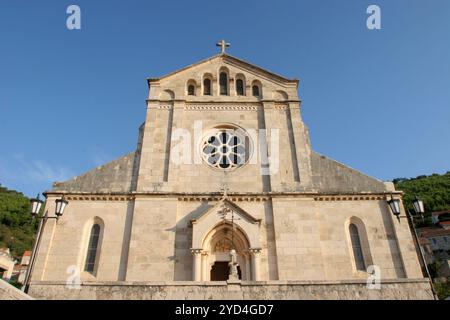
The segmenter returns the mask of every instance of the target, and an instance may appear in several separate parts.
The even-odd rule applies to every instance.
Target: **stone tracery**
[[[234,129],[216,129],[203,141],[201,153],[206,163],[213,167],[221,169],[233,169],[242,166],[246,161],[248,157],[248,144],[246,141],[247,138]]]

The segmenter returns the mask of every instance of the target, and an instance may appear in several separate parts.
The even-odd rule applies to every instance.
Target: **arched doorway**
[[[211,267],[210,274],[210,281],[224,281],[228,280],[229,275],[230,271],[229,262],[216,261]],[[242,271],[240,266],[238,264],[237,268],[238,272],[238,277],[241,281],[242,279]]]
[[[229,262],[231,261],[230,250],[232,249],[236,250],[236,255],[238,266],[237,268],[239,279],[244,280],[251,280],[251,259],[249,251],[249,242],[243,231],[235,225],[233,229],[230,223],[222,223],[210,231],[205,238],[203,242],[203,249],[205,253],[203,257],[202,278],[206,281],[223,281],[228,280],[229,270]]]

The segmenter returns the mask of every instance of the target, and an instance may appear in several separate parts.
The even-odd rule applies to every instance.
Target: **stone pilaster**
[[[208,252],[206,251],[202,251],[202,281],[207,281],[208,279]]]
[[[193,281],[201,281],[202,273],[202,254],[203,250],[201,249],[191,249],[191,252],[193,256]]]
[[[261,249],[259,248],[250,248],[249,251],[251,253],[252,263],[252,280],[256,281],[260,281],[260,257]]]
[[[413,239],[404,207],[400,197],[399,199],[401,202],[401,213],[398,220],[391,213],[389,208],[387,208],[388,213],[390,213],[392,222],[394,229],[395,235],[398,245],[398,249],[401,257],[404,270],[406,278],[419,278],[424,277],[419,263],[419,258],[416,251]]]
[[[169,172],[171,135],[173,115],[173,102],[170,101],[164,102],[153,101],[148,103],[147,112],[147,116],[144,131],[140,162],[139,175],[137,183],[137,191],[161,191],[163,184],[167,182]]]
[[[292,151],[294,152],[298,167],[300,184],[303,187],[308,187],[312,184],[311,177],[311,164],[310,160],[311,154],[311,149],[308,129],[306,127],[301,118],[300,107],[300,102],[291,102],[288,104],[289,110],[290,121],[292,125],[292,131],[294,140],[294,144],[292,147]]]

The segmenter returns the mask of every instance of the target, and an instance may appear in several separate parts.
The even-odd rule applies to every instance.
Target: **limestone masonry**
[[[392,184],[379,181],[311,150],[308,130],[301,118],[301,101],[298,95],[299,80],[287,79],[224,53],[222,53],[158,79],[148,79],[147,116],[139,131],[136,149],[125,156],[65,182],[57,182],[47,194],[46,211],[54,213],[54,200],[64,195],[69,202],[63,217],[46,223],[28,293],[34,298],[102,299],[433,299],[430,286],[423,276],[403,207],[399,221],[392,215],[386,200],[401,197]],[[365,283],[372,278],[381,279],[380,288],[370,288]],[[230,266],[235,266],[235,280],[229,282]],[[230,251],[235,250],[235,258],[231,258]]]

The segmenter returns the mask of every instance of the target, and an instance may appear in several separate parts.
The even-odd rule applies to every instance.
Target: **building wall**
[[[4,281],[0,279],[0,301],[9,300],[33,300],[33,298],[26,294],[22,291]]]
[[[189,222],[197,215],[206,211],[214,205],[217,201],[181,201],[176,198],[154,198],[136,201],[132,232],[128,270],[126,279],[130,281],[170,281],[174,280],[181,281],[187,281],[192,280],[193,269],[193,258],[191,253],[192,243],[192,227]],[[240,201],[236,204],[257,218],[262,220],[260,227],[260,241],[262,249],[260,274],[262,279],[277,280],[277,264],[274,250],[275,246],[273,232],[271,223],[272,217],[271,209],[266,202]]]
[[[178,201],[177,212],[177,219],[175,241],[175,274],[173,280],[187,281],[192,280],[193,270],[193,257],[190,250],[192,247],[192,227],[189,222],[196,216],[212,208],[218,202],[214,201],[200,201],[195,200],[191,201]],[[260,273],[261,279],[270,280],[277,280],[278,278],[276,255],[274,251],[275,245],[272,224],[273,219],[271,207],[268,201],[244,201],[236,201],[237,205],[257,219],[262,219],[259,228],[259,240],[262,250],[260,256]]]
[[[0,254],[0,269],[3,273],[2,278],[6,280],[8,280],[11,278],[13,271],[15,263],[11,256],[10,256],[6,254]]]
[[[173,104],[160,102],[149,102],[141,157],[137,191],[189,192],[203,192],[220,191],[224,180],[223,172],[204,164],[200,154],[200,142],[207,130],[222,124],[231,124],[248,131],[252,138],[253,153],[250,162],[237,170],[228,172],[226,178],[229,188],[235,192],[290,191],[299,190],[301,184],[309,183],[309,143],[304,129],[296,123],[292,126],[292,118],[299,120],[298,104],[291,109],[287,104],[277,106],[273,103],[260,103],[226,106],[216,111],[213,106],[206,106],[206,110],[181,102]],[[266,152],[259,144],[267,140],[269,152],[279,163],[271,175],[261,175],[261,152]],[[179,164],[174,160],[178,150],[183,150],[182,145],[187,140],[188,152],[178,153],[189,156]],[[295,140],[302,151],[298,153],[294,144]],[[178,135],[181,129],[188,134],[183,136]],[[262,136],[258,136],[261,129],[266,129]],[[272,143],[271,136],[280,137]],[[196,123],[201,126],[195,129]]]
[[[380,267],[382,279],[423,278],[404,212],[399,223],[394,219],[387,206],[382,183],[345,167],[312,155],[307,128],[302,121],[296,81],[287,81],[248,69],[243,70],[233,63],[217,59],[157,81],[151,81],[147,105],[147,117],[139,138],[138,149],[133,155],[107,165],[93,174],[72,179],[71,200],[62,219],[48,221],[44,231],[32,281],[67,281],[74,273],[68,267],[73,266],[79,270],[83,269],[90,229],[94,221],[100,221],[103,227],[97,271],[93,274],[81,272],[81,282],[115,282],[120,285],[132,281],[187,281],[193,278],[192,235],[191,220],[213,206],[224,191],[225,185],[229,190],[230,200],[259,221],[259,279],[267,281],[288,280],[321,281],[325,280],[366,279],[367,273],[354,270],[348,232],[349,219],[357,219],[365,227],[371,263]],[[195,139],[194,125],[201,119],[203,131],[219,124],[232,124],[249,130],[278,129],[279,144],[271,144],[271,133],[254,140],[254,152],[258,160],[226,174],[199,162],[199,141]],[[190,163],[176,164],[173,159],[178,129],[187,130]],[[202,75],[210,72],[213,80],[213,96],[186,96],[186,83],[195,79],[198,94],[202,88]],[[230,96],[217,96],[217,81],[219,69],[225,65],[229,69]],[[267,153],[271,158],[278,153],[276,171],[268,175],[261,175],[261,155]],[[246,96],[236,96],[233,83],[239,74],[246,76]],[[63,182],[56,193],[49,193],[46,209],[51,215],[54,211],[54,200],[65,187]],[[319,194],[327,189],[328,181],[338,182],[336,192],[344,193],[336,197]],[[255,80],[262,81],[262,97],[252,97],[250,85]],[[100,294],[117,294],[99,285],[83,289],[87,297],[96,296],[90,289],[97,288]],[[84,189],[101,185],[99,192],[78,192],[75,186],[82,185],[85,181]],[[244,293],[251,287],[245,287],[243,297],[259,297],[264,287],[255,287],[256,295]],[[103,175],[116,186],[110,190],[101,183]],[[269,151],[261,150],[259,143],[261,138],[269,143]],[[304,287],[294,289],[292,294],[304,297]],[[320,162],[316,173],[312,173],[312,158]],[[359,195],[345,195],[348,185]],[[36,286],[37,296],[45,296],[40,290],[51,288]],[[133,286],[130,294],[144,294]],[[166,289],[169,297],[174,294],[171,287]],[[338,298],[343,293],[331,293]],[[212,295],[219,297],[221,293],[217,292]],[[370,191],[380,193],[371,196]],[[56,293],[62,288],[55,286]],[[333,292],[342,292],[336,287]],[[215,290],[213,284],[208,289]],[[317,294],[325,294],[318,289]]]
[[[89,199],[91,200],[71,200],[60,220],[48,220],[43,234],[33,273],[32,281],[39,280],[55,280],[62,281],[74,276],[77,268],[80,272],[81,280],[113,281],[120,280],[120,274],[126,266],[126,262],[122,256],[128,245],[124,239],[125,225],[127,216],[131,214],[129,201],[103,201]],[[90,231],[95,218],[102,220],[104,225],[104,230],[100,245],[98,269],[95,275],[83,271]],[[54,197],[48,197],[46,210],[51,215],[54,210]]]
[[[130,281],[155,281],[159,280],[168,281],[173,280],[174,276],[176,227],[177,203],[177,198],[146,198],[142,197],[135,200],[133,219],[126,279]]]
[[[186,200],[172,197],[138,196],[135,201],[89,201],[72,200],[63,217],[58,221],[50,220],[46,226],[32,280],[49,280],[62,281],[73,275],[73,271],[68,271],[69,266],[76,266],[81,272],[82,281],[185,281],[192,280],[193,265],[191,252],[192,242],[192,228],[189,221],[213,206],[215,201]],[[370,263],[381,268],[382,279],[418,278],[422,276],[408,228],[406,218],[399,223],[388,210],[385,200],[356,200],[324,201],[307,196],[299,197],[277,197],[262,201],[235,199],[238,206],[260,221],[259,234],[261,247],[259,275],[261,280],[330,280],[367,278],[367,272],[355,271],[348,234],[348,223],[350,218],[359,218],[365,227],[370,253]],[[82,273],[90,227],[94,218],[100,218],[105,224],[96,274]],[[51,212],[52,202],[49,198],[47,209]]]
[[[200,110],[192,110],[176,109],[175,114],[174,131],[178,128],[185,129],[190,133],[191,139],[191,158],[193,163],[178,165],[172,162],[169,164],[169,181],[170,189],[174,191],[185,192],[209,192],[214,191],[218,192],[223,187],[224,179],[223,171],[211,167],[205,164],[200,156],[200,145],[205,133],[210,129],[219,124],[230,123],[245,129],[258,129],[257,110],[249,111],[244,110],[238,111],[226,111],[228,110],[207,112]],[[262,178],[258,164],[249,163],[235,171],[228,172],[226,179],[229,189],[237,192],[248,191],[261,192],[263,188]],[[195,139],[194,124],[196,121],[200,121],[204,132],[199,132],[199,139]],[[175,147],[180,140],[179,140],[172,145]],[[258,153],[257,149],[253,152]]]
[[[444,236],[429,236],[428,238],[430,242],[432,250],[450,250],[450,235],[446,235]]]
[[[369,299],[378,300],[432,300],[433,296],[428,280],[399,280],[382,282],[380,289],[368,289],[365,281],[340,281],[317,283],[294,281],[275,281],[254,283],[229,284],[225,282],[207,283],[180,282],[138,283],[93,283],[81,285],[79,289],[70,289],[60,283],[37,283],[31,287],[30,295],[38,299],[59,299],[63,297],[68,299],[107,300],[135,299],[140,300],[253,300],[263,300],[267,302],[274,299],[279,300],[293,299],[304,300],[354,300],[358,299],[365,300]]]
[[[422,277],[411,235],[405,237],[405,233],[409,232],[406,219],[398,223],[389,211],[385,200],[360,200],[320,201],[305,197],[303,198],[277,198],[273,200],[275,222],[276,250],[280,280],[325,280],[367,278],[367,273],[355,270],[348,233],[348,221],[353,217],[361,220],[365,227],[369,246],[371,259],[366,259],[366,266],[372,264],[381,267],[381,275],[382,279],[411,278],[418,278]]]
[[[296,82],[292,82],[283,84],[237,67],[224,60],[218,59],[150,84],[146,123],[145,123],[137,191],[192,192],[204,192],[219,191],[223,182],[223,173],[203,164],[199,154],[199,141],[195,139],[194,123],[201,121],[202,129],[206,130],[217,125],[229,123],[247,130],[255,130],[254,145],[255,163],[249,163],[238,170],[227,174],[227,181],[231,190],[238,192],[244,191],[250,192],[299,190],[300,185],[306,186],[310,183],[309,142],[308,133],[301,120]],[[174,152],[173,148],[182,140],[177,135],[177,129],[185,130],[190,136],[190,159],[192,163],[178,165],[171,161]],[[257,144],[263,140],[269,142],[269,154],[278,153],[279,169],[270,176],[260,176],[261,152],[266,153]],[[228,69],[230,93],[228,96],[218,95],[217,82],[219,70],[224,67]],[[213,79],[213,96],[201,95],[203,74],[211,74]],[[236,96],[234,89],[235,80],[238,75],[245,76],[247,84],[246,96]],[[252,96],[250,85],[255,80],[261,81],[263,89],[263,97],[257,98]],[[186,83],[193,80],[198,84],[196,96],[187,96],[186,91]],[[277,143],[271,144],[271,129],[278,129],[279,139]],[[270,130],[261,139],[257,139],[259,129]]]

